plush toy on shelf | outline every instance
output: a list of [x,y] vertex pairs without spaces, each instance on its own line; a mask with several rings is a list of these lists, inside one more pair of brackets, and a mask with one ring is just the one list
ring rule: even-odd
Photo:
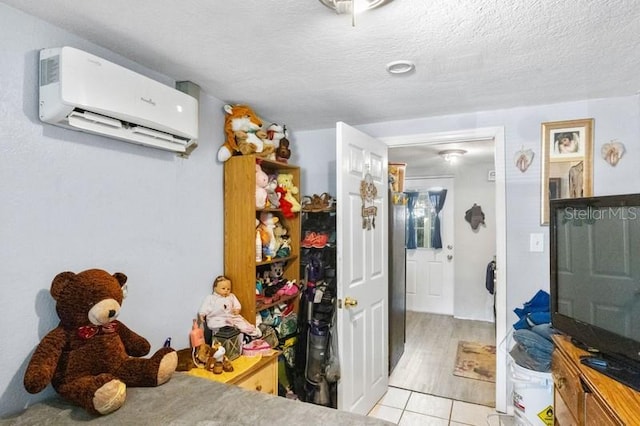
[[266,207],[268,193],[267,188],[269,184],[269,177],[262,169],[260,165],[256,164],[255,166],[256,172],[256,208],[261,209]]
[[52,281],[50,292],[55,301],[60,323],[41,340],[32,356],[24,376],[24,386],[29,393],[41,392],[50,382],[62,397],[94,414],[108,414],[120,408],[125,403],[127,387],[151,387],[161,385],[169,380],[176,368],[178,358],[176,352],[168,347],[161,348],[150,358],[141,358],[150,352],[150,344],[146,339],[129,329],[117,319],[124,296],[123,287],[127,280],[127,276],[119,272],[112,275],[102,269],[91,269],[80,273],[66,272],[59,273]]
[[291,239],[288,234],[288,230],[285,228],[281,222],[276,222],[273,232],[276,242],[275,246],[276,253],[275,257],[289,257],[291,250]]
[[267,139],[274,148],[275,152],[273,158],[277,161],[286,163],[290,157],[291,153],[289,149],[289,142],[287,138],[287,133],[286,126],[275,123],[272,123],[267,129]]
[[269,260],[276,256],[276,241],[274,233],[274,229],[277,222],[279,222],[279,218],[271,213],[269,212],[262,212],[260,216],[258,228],[261,238],[263,257]]
[[[294,185],[293,178],[293,174],[289,173],[280,173],[277,178],[278,186],[282,189],[281,204],[281,208],[286,217],[293,217],[295,212],[299,212],[301,210],[301,206],[295,196],[299,192],[298,187]],[[286,208],[282,206],[282,202],[283,198],[288,204]]]
[[231,156],[240,154],[242,155],[255,154],[260,157],[267,158],[275,152],[276,147],[263,143],[267,137],[267,133],[262,128],[262,121],[252,109],[246,105],[225,105],[224,110],[226,114],[224,126],[225,136],[225,141],[218,151],[217,155],[218,161],[223,162],[227,161]]
[[277,175],[270,175],[268,183],[266,187],[267,195],[267,206],[275,209],[280,208],[280,195],[276,191],[278,185],[277,182]]

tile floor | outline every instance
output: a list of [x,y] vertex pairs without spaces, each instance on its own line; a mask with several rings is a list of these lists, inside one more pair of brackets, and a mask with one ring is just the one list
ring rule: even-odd
[[485,426],[514,425],[513,419],[505,415],[500,415],[491,407],[463,402],[389,386],[388,391],[368,415],[374,417],[386,420],[401,426],[417,425],[422,426]]

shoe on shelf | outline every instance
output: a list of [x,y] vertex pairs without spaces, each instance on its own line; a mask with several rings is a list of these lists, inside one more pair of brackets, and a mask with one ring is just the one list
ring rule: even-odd
[[325,192],[319,197],[320,199],[321,210],[324,211],[329,211],[333,209],[335,201],[331,195]]
[[307,232],[304,239],[302,240],[301,245],[302,247],[307,248],[311,248],[315,246],[313,244],[317,236],[316,232],[310,231],[312,232]]
[[312,243],[312,247],[320,249],[325,247],[328,243],[329,237],[326,233],[320,233],[316,234],[316,237]]

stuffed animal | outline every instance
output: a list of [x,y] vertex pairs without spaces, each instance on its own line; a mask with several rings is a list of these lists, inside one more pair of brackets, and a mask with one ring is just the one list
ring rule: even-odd
[[290,210],[291,213],[299,212],[301,210],[301,206],[297,199],[296,200],[295,194],[298,194],[298,188],[294,185],[293,178],[293,174],[289,173],[280,173],[277,178],[278,185],[287,192],[280,199],[284,198],[291,205]]
[[269,183],[269,177],[262,169],[257,163],[255,166],[256,170],[256,208],[261,209],[265,208],[266,206],[268,192],[267,191],[267,187]]
[[266,187],[267,197],[267,206],[271,208],[275,208],[276,209],[280,207],[280,195],[276,191],[277,186],[278,186],[276,177],[277,176],[273,175],[269,177],[269,181]]
[[289,147],[288,133],[285,126],[273,123],[267,128],[267,137],[273,141],[273,145],[276,146],[275,159],[280,162],[287,163],[291,155]]
[[282,157],[282,156],[278,154],[279,148],[282,144],[282,140],[284,139],[288,145],[288,140],[285,139],[287,135],[286,132],[286,126],[283,126],[276,123],[272,123],[267,129],[267,138],[264,142],[268,141],[269,144],[274,147],[274,153],[271,159],[286,163],[290,155],[286,157]]
[[112,275],[101,269],[91,269],[80,273],[66,272],[59,273],[52,281],[50,292],[55,301],[60,323],[41,340],[32,356],[25,373],[24,386],[29,393],[39,393],[50,383],[62,397],[94,414],[107,414],[120,408],[125,402],[127,387],[151,387],[161,385],[169,380],[176,368],[178,357],[173,348],[163,347],[150,358],[138,358],[149,354],[150,343],[117,320],[124,296],[122,288],[127,280],[127,276],[119,272]]
[[260,223],[258,226],[259,233],[260,233],[263,251],[263,256],[269,260],[276,256],[276,241],[273,232],[275,225],[279,220],[279,218],[268,212],[262,212],[260,215]]
[[234,368],[226,354],[226,349],[219,342],[214,342],[212,346],[204,343],[197,347],[195,354],[195,360],[207,370],[215,374],[222,374],[223,372],[233,372]]
[[279,145],[276,149],[276,160],[280,162],[287,163],[291,155],[291,152],[289,148],[290,144],[288,138],[283,138],[279,141]]
[[291,239],[288,234],[288,230],[283,226],[281,222],[275,224],[273,232],[276,242],[276,248],[275,246],[276,253],[276,257],[289,257],[291,250]]
[[255,154],[262,157],[266,157],[275,152],[275,147],[265,146],[263,139],[267,139],[267,134],[262,128],[262,122],[254,111],[248,105],[225,105],[224,110],[226,114],[224,127],[225,135],[225,143],[219,148],[217,156],[219,162],[226,162],[231,156],[239,154],[245,155],[250,154]]

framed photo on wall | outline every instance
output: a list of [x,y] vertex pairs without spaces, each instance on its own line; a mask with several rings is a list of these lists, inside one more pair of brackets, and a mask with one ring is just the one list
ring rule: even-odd
[[592,119],[585,120],[577,120],[561,122],[556,122],[544,123],[546,128],[543,135],[544,139],[549,155],[549,162],[578,160],[584,158],[586,147],[592,144]]
[[542,123],[541,145],[542,151],[541,202],[541,224],[546,225],[549,219],[548,203],[549,199],[560,198],[588,197],[592,195],[593,132],[594,118],[580,119]]

